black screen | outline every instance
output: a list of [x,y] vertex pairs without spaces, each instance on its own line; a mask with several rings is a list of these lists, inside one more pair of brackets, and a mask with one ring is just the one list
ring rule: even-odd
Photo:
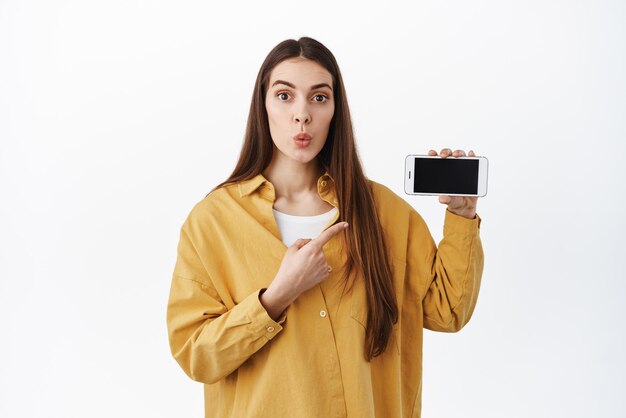
[[478,173],[479,161],[474,159],[438,158],[416,158],[413,174],[414,190],[415,193],[440,193],[463,194],[477,194],[478,182]]

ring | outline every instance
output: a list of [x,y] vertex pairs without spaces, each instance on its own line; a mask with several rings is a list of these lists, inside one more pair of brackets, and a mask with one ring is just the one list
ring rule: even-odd
[[329,264],[327,267],[327,271],[330,273],[332,270],[332,268]]

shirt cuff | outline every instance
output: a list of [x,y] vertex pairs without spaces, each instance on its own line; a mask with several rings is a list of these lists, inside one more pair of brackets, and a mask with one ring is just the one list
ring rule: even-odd
[[480,229],[481,218],[476,214],[474,219],[469,219],[459,215],[457,215],[446,209],[444,224],[444,235],[451,233],[460,233],[468,235],[478,234]]
[[260,292],[264,289],[259,289],[240,302],[249,305],[248,315],[250,322],[250,326],[255,334],[261,334],[270,340],[280,332],[283,328],[282,324],[286,318],[285,312],[283,312],[276,322],[271,318],[259,300]]

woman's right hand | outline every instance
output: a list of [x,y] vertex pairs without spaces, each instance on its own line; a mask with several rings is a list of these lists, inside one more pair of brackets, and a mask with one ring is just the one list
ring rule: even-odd
[[329,275],[329,268],[322,247],[334,236],[348,227],[348,222],[340,222],[323,231],[316,239],[300,239],[288,248],[274,279],[267,289],[260,296],[261,303],[272,318],[276,320],[282,313],[298,296],[326,279]]

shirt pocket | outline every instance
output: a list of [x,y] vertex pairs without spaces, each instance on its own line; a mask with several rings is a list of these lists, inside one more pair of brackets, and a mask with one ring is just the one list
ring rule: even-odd
[[[364,344],[365,338],[365,332],[367,325],[367,301],[365,287],[363,279],[361,278],[356,281],[353,287],[351,294],[351,306],[350,315],[356,326],[362,328],[362,334],[363,336],[358,343]],[[390,353],[400,354],[400,353],[397,335],[398,331],[398,322],[393,326],[392,330],[387,348],[385,352],[389,354]]]

